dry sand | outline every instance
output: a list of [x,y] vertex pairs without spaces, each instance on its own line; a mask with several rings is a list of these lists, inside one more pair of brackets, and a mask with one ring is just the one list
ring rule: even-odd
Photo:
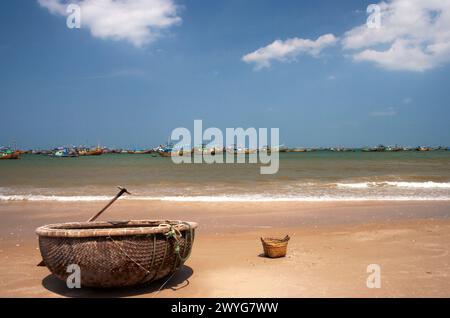
[[[423,297],[450,297],[450,202],[387,202],[269,203],[191,203],[120,201],[101,217],[110,220],[137,219],[177,219],[195,221],[199,223],[192,255],[185,265],[161,291],[157,292],[163,282],[155,282],[151,286],[118,290],[99,290],[91,289],[69,290],[44,267],[35,267],[40,259],[35,228],[43,224],[85,220],[100,208],[103,203],[78,203],[0,202],[0,297],[7,297],[187,297]],[[287,258],[269,259],[261,257],[262,249],[259,236],[291,236]],[[366,285],[368,264],[379,264],[381,268],[381,289],[369,289]]]

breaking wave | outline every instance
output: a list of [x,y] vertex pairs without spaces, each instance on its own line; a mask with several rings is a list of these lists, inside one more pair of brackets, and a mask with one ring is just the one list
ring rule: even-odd
[[450,189],[450,182],[441,182],[443,183],[429,181],[425,182],[397,182],[386,181],[382,182],[371,182],[349,183],[337,183],[336,186],[343,188],[362,189],[366,189],[372,187],[385,187],[387,186],[403,188],[426,189]]
[[[124,197],[119,200],[132,201],[151,201],[186,202],[319,202],[348,201],[450,201],[450,196],[404,196],[400,195],[394,196],[335,196],[331,195],[317,196],[274,196],[252,195],[223,195],[221,196],[164,196],[158,197],[142,196]],[[0,201],[9,201],[54,202],[88,202],[107,201],[112,198],[109,196],[56,196],[34,195],[0,195]]]

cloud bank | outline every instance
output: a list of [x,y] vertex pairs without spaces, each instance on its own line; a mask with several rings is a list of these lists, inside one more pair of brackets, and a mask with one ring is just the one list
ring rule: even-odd
[[382,2],[378,4],[381,15],[381,28],[368,28],[366,24],[356,27],[345,33],[342,42],[344,49],[354,50],[352,56],[355,61],[368,61],[388,70],[398,70],[422,72],[439,66],[450,61],[450,0],[393,0],[388,2]]
[[88,28],[93,36],[103,39],[124,40],[129,42],[137,47],[141,47],[155,40],[160,36],[162,31],[170,27],[181,23],[181,19],[178,15],[179,11],[179,7],[171,0],[72,0],[68,2],[64,0],[38,0],[39,4],[53,14],[63,16],[67,16],[66,9],[68,4],[71,3],[79,5],[81,9],[81,19],[82,27]]
[[275,60],[284,62],[292,60],[301,54],[307,54],[316,57],[318,56],[324,48],[334,45],[337,41],[336,37],[332,34],[325,34],[315,40],[296,38],[288,39],[284,41],[280,40],[277,40],[270,44],[242,57],[242,60],[247,63],[255,63],[255,70],[271,67],[271,62]]
[[[355,27],[345,33],[341,38],[340,42],[344,51],[356,62],[370,62],[386,70],[421,72],[436,68],[450,62],[450,0],[391,0],[386,2],[381,2],[377,4],[380,10],[380,28],[369,28],[366,23]],[[247,63],[255,63],[255,69],[270,67],[272,61],[276,60],[283,62],[290,61],[302,53],[316,56],[325,48],[338,42],[333,34],[327,34],[320,37],[315,41],[296,38],[283,41],[278,40],[270,44],[244,56],[242,60]]]

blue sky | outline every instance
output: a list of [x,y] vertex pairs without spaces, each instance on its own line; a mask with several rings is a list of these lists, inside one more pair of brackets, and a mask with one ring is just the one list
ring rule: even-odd
[[[175,0],[177,21],[166,27],[155,26],[157,36],[149,35],[138,38],[129,34],[114,38],[107,33],[95,34],[95,21],[76,29],[66,28],[66,16],[49,11],[49,5],[59,0],[47,0],[47,7],[30,0],[0,2],[0,145],[16,143],[23,148],[87,143],[121,147],[140,147],[153,146],[166,141],[172,130],[179,126],[193,129],[193,119],[202,119],[205,127],[279,127],[281,142],[293,146],[358,146],[379,144],[430,145],[450,144],[449,106],[450,96],[450,68],[447,51],[431,56],[428,60],[418,59],[408,51],[405,56],[369,55],[374,52],[350,41],[346,33],[366,23],[369,1],[325,1],[207,0]],[[278,40],[303,39],[315,41],[324,34],[333,34],[337,42],[321,49],[317,55],[307,51],[269,60],[270,66],[257,69],[256,61],[244,62],[243,57]],[[388,42],[378,41],[372,48],[393,46],[392,41],[409,35],[400,33]],[[416,43],[430,43],[434,40],[420,38]],[[391,29],[388,20],[384,35]]]

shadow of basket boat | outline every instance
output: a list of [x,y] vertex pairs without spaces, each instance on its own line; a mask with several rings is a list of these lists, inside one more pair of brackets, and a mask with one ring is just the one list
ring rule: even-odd
[[111,288],[89,288],[89,287],[77,289],[69,289],[66,284],[53,274],[47,275],[42,281],[42,286],[49,291],[56,294],[64,297],[77,298],[114,298],[140,296],[142,295],[155,296],[157,292],[167,290],[167,289],[176,290],[183,289],[189,285],[189,279],[193,274],[193,270],[190,266],[183,265],[166,284],[162,287],[165,282],[165,279],[161,279],[153,282],[131,287]]
[[197,224],[192,222],[137,220],[135,221],[109,222],[88,222],[53,224],[41,227],[36,230],[39,237],[39,247],[45,264],[52,273],[62,281],[65,282],[72,272],[68,270],[69,266],[76,265],[80,268],[81,287],[110,288],[134,286],[153,282],[173,274],[181,268],[190,255],[194,240],[194,235]]

